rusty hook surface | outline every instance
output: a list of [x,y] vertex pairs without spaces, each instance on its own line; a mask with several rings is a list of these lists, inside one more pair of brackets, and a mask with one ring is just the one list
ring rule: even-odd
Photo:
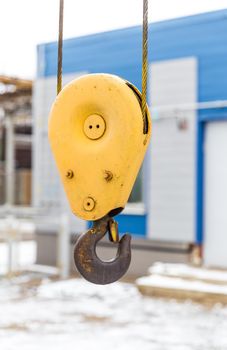
[[118,243],[118,249],[117,254],[115,258],[109,261],[102,261],[97,255],[96,251],[96,247],[97,243],[101,240],[109,229],[109,225],[113,220],[110,216],[106,216],[101,219],[94,222],[93,227],[79,237],[76,243],[74,251],[74,258],[75,264],[78,270],[83,277],[92,283],[99,284],[103,285],[115,282],[123,276],[126,272],[130,264],[131,258],[131,237],[129,234],[125,234]]

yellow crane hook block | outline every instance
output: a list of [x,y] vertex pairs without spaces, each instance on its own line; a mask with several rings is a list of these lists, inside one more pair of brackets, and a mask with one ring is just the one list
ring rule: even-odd
[[61,178],[66,193],[73,213],[84,220],[97,220],[108,214],[113,215],[117,214],[125,207],[148,146],[151,133],[151,123],[148,108],[146,117],[147,129],[144,134],[144,120],[141,109],[141,93],[131,84],[115,75],[101,74],[89,74],[74,80],[64,87],[57,97],[52,107],[49,120],[49,139]]

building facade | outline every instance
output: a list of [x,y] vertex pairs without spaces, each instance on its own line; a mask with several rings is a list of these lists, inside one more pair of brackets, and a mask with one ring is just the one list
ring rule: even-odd
[[[227,91],[227,16],[227,10],[223,10],[149,25],[149,67],[148,100],[153,119],[153,128],[152,141],[136,184],[127,206],[122,214],[118,216],[120,232],[131,232],[135,238],[144,238],[156,242],[185,243],[203,246],[204,264],[214,266],[227,267],[227,256],[224,251],[227,240]],[[96,73],[106,73],[118,75],[134,84],[141,90],[142,27],[130,28],[64,40],[63,79],[64,84],[83,74]],[[33,98],[33,111],[35,131],[33,162],[33,203],[35,207],[56,208],[67,208],[67,206],[57,172],[49,147],[47,136],[47,123],[49,111],[56,95],[57,42],[38,45],[38,66]],[[88,224],[71,216],[71,223],[74,232],[83,232]]]

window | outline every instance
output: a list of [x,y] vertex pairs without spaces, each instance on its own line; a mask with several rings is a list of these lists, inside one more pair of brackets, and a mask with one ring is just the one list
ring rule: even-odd
[[128,201],[130,203],[141,203],[143,201],[142,196],[142,166],[139,172],[133,188]]

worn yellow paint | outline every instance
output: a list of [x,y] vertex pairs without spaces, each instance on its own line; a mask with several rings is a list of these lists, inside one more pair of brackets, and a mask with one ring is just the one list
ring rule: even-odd
[[[140,94],[138,90],[124,80],[116,76],[105,74],[91,74],[79,78],[66,85],[57,97],[52,107],[49,119],[49,139],[61,178],[66,193],[73,213],[83,219],[88,220],[97,220],[113,210],[120,207],[124,208],[129,196],[145,154],[148,145],[151,132],[151,123],[148,111],[148,134],[143,134],[143,121],[139,98]],[[66,176],[69,170],[73,173],[73,177]],[[100,125],[97,129],[93,129],[96,125]]]
[[119,240],[118,224],[114,219],[113,221],[109,223],[109,233],[111,237],[111,240],[114,242],[118,242]]

